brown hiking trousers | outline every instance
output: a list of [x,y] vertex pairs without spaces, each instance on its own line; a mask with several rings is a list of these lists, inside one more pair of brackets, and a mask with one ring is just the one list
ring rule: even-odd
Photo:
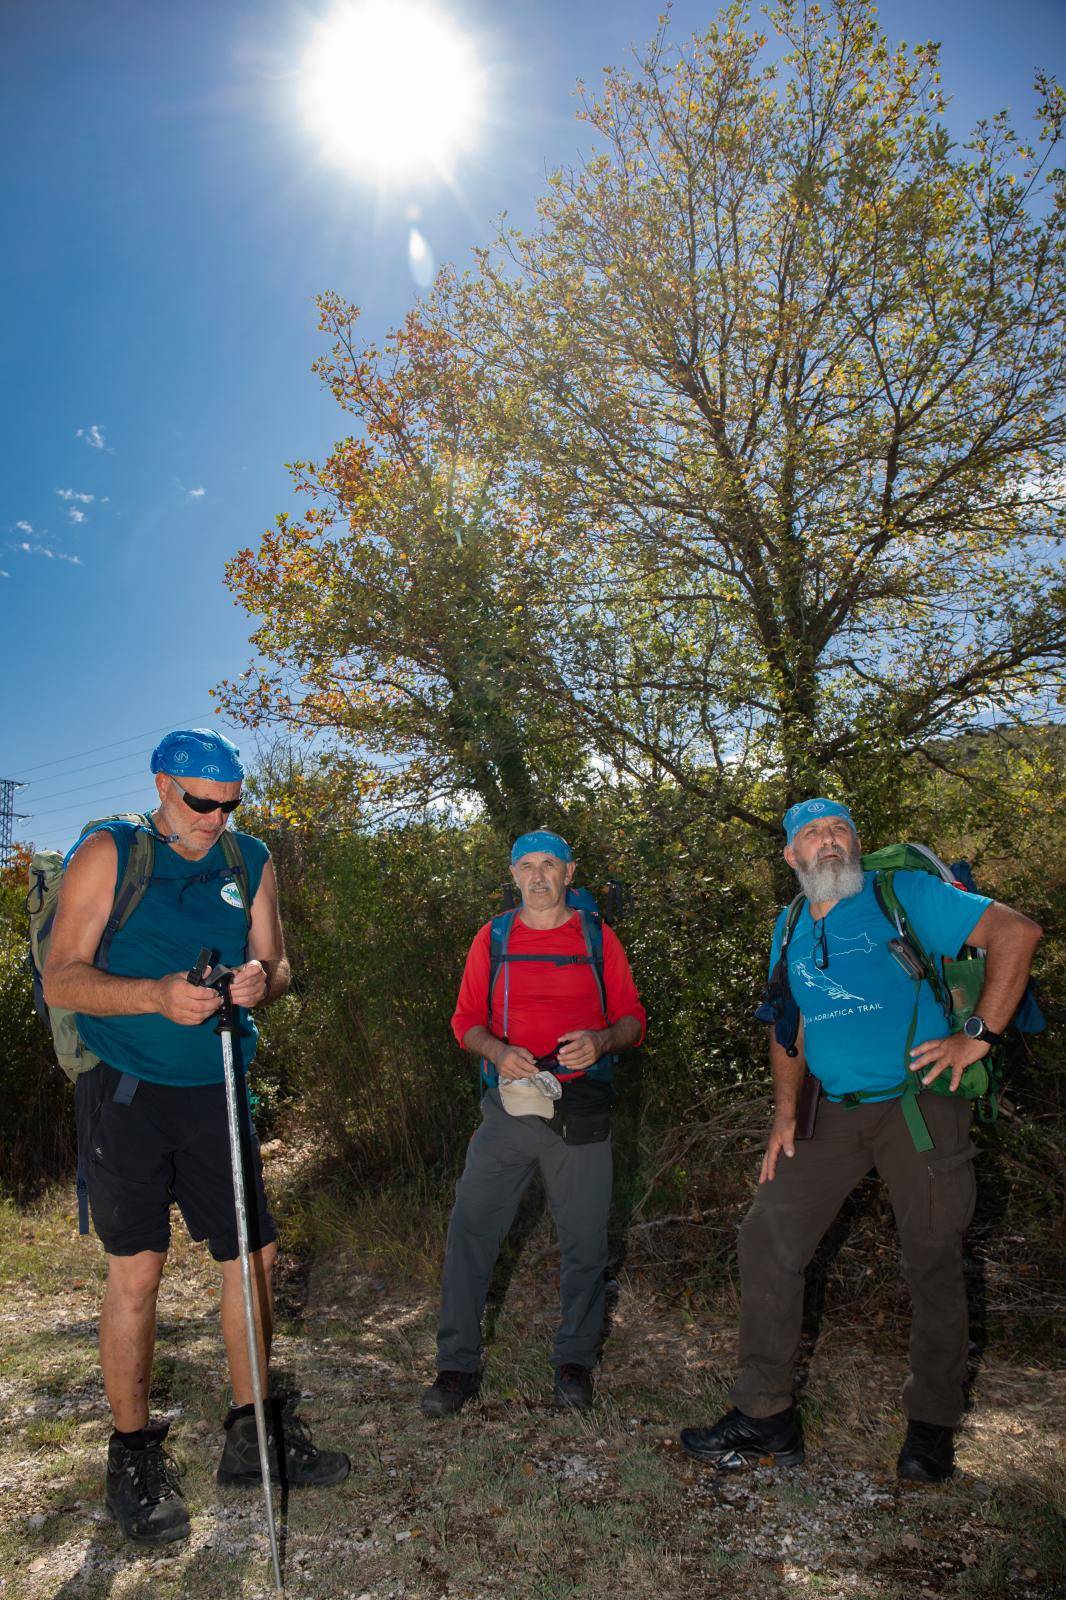
[[821,1099],[813,1138],[796,1142],[794,1157],[779,1156],[774,1180],[763,1184],[739,1231],[739,1260],[741,1279],[740,1372],[731,1394],[733,1404],[753,1418],[779,1413],[793,1402],[793,1366],[800,1339],[806,1266],[846,1198],[873,1166],[886,1183],[899,1232],[903,1270],[911,1292],[910,1374],[902,1392],[907,1419],[955,1427],[962,1415],[968,1350],[968,1319],[962,1260],[962,1238],[973,1214],[975,1199],[970,1103],[926,1091],[919,1099],[935,1148],[925,1153],[916,1152],[898,1100],[849,1107]]

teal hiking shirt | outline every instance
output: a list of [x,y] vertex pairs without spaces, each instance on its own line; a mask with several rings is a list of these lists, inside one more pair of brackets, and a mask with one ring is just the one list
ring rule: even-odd
[[[807,1063],[831,1099],[856,1091],[891,1094],[904,1075],[904,1051],[915,1004],[916,982],[901,969],[887,948],[895,930],[876,902],[872,871],[865,872],[862,893],[837,902],[824,920],[826,966],[820,968],[821,945],[807,903],[799,916],[788,949],[789,983],[804,1020],[804,1043]],[[960,890],[925,872],[898,870],[894,875],[894,889],[928,955],[955,958],[990,902],[990,898]],[[921,981],[913,1045],[949,1035],[950,1026],[928,983]],[[778,959],[787,907],[777,919],[771,949],[770,972]]]
[[[200,861],[187,861],[160,840],[156,840],[153,876],[139,905],[111,943],[107,971],[128,978],[156,978],[192,969],[202,947],[217,951],[220,961],[235,968],[247,959],[247,921],[237,886],[219,842]],[[197,1086],[217,1083],[223,1080],[221,1042],[214,1030],[215,1018],[197,1026],[180,1025],[159,1014],[102,1017],[77,1014],[77,1029],[88,1048],[112,1067],[148,1081],[175,1086]],[[269,853],[267,846],[250,835],[232,829],[247,868],[249,901],[254,900]],[[242,1008],[238,1013],[248,1035],[239,1041],[241,1060],[246,1068],[256,1052],[258,1033],[250,1014]],[[129,837],[128,827],[121,823],[107,823],[119,853],[117,881],[121,879]]]

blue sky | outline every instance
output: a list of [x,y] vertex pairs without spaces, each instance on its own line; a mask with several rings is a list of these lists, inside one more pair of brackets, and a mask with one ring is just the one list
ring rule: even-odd
[[[246,665],[251,621],[235,608],[221,578],[225,560],[292,504],[285,461],[321,455],[347,428],[308,370],[320,346],[313,295],[334,288],[363,306],[367,336],[380,336],[403,316],[418,292],[406,264],[411,207],[436,259],[465,263],[505,208],[518,224],[528,221],[547,167],[576,158],[588,139],[573,119],[572,87],[653,34],[660,0],[438,0],[478,50],[491,89],[479,146],[457,166],[454,184],[407,178],[385,190],[326,160],[298,110],[298,67],[329,0],[182,0],[181,6],[128,0],[24,0],[6,5],[0,30],[0,212],[7,226],[0,256],[3,476],[0,482],[0,777],[27,778],[16,835],[45,845],[69,842],[83,817],[147,802],[146,756],[164,726],[207,718],[211,686]],[[893,39],[940,38],[954,131],[1006,104],[1023,124],[1031,111],[1033,69],[1066,66],[1066,0],[883,0],[879,17]],[[673,28],[681,36],[707,23],[713,6],[677,0]]]

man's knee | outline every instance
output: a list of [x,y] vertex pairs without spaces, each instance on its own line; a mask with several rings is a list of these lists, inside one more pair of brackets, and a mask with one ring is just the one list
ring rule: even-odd
[[785,1208],[766,1202],[761,1192],[741,1223],[738,1236],[738,1261],[743,1275],[774,1270],[791,1273],[804,1272],[818,1240],[812,1242],[805,1231],[796,1228],[794,1219]]
[[278,1253],[277,1240],[272,1240],[250,1254],[250,1260],[253,1273],[258,1269],[267,1274],[272,1272]]
[[157,1295],[166,1258],[165,1254],[152,1251],[142,1251],[130,1256],[108,1256],[108,1274],[107,1285],[108,1293],[132,1308],[153,1303]]

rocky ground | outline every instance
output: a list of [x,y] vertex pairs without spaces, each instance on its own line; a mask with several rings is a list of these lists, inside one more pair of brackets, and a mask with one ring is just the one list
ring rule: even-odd
[[[891,1316],[881,1329],[857,1327],[828,1308],[804,1395],[809,1463],[793,1473],[762,1467],[735,1477],[697,1468],[676,1445],[680,1426],[713,1420],[722,1407],[733,1351],[733,1309],[659,1297],[635,1271],[618,1282],[596,1411],[588,1419],[552,1412],[547,1361],[555,1283],[546,1231],[529,1239],[493,1322],[483,1395],[456,1419],[431,1424],[420,1416],[417,1397],[432,1371],[433,1241],[421,1252],[364,1254],[338,1238],[289,1273],[283,1286],[276,1365],[303,1394],[302,1410],[322,1440],[350,1450],[353,1474],[340,1489],[294,1497],[281,1509],[287,1593],[324,1600],[507,1596],[522,1600],[679,1600],[683,1596],[959,1597],[1032,1600],[1063,1593],[1062,1373],[1004,1350],[985,1351],[953,1485],[936,1490],[900,1489],[892,1472],[903,1429],[895,1401],[903,1376],[904,1331]],[[213,1480],[226,1401],[211,1262],[177,1236],[162,1298],[154,1394],[156,1414],[173,1418],[172,1441],[194,1520],[191,1540],[161,1555],[129,1550],[102,1509],[100,1487],[108,1421],[93,1346],[103,1273],[98,1245],[77,1239],[66,1193],[29,1212],[0,1212],[0,1597],[257,1597],[272,1592],[260,1498],[217,1488]],[[292,1159],[278,1146],[268,1152],[282,1183]]]

